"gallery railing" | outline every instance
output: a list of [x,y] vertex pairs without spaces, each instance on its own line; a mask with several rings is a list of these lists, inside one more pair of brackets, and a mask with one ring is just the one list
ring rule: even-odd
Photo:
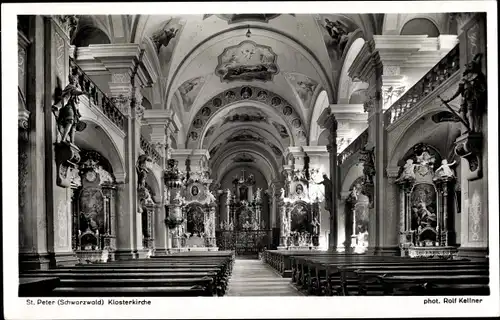
[[421,100],[432,92],[460,69],[459,60],[460,55],[459,50],[459,45],[457,45],[444,57],[425,75],[411,88],[396,101],[390,108],[385,111],[385,126],[388,126],[394,123],[415,106]]
[[76,63],[71,57],[69,60],[70,70],[77,72],[79,84],[83,91],[88,92],[89,102],[94,105],[101,110],[104,115],[110,120],[119,128],[123,131],[125,131],[125,117],[123,114],[107,96],[104,92],[102,92],[99,88],[89,77]]
[[368,140],[368,129],[367,129],[361,133],[351,144],[338,155],[338,164],[341,165],[346,159],[360,150],[367,144]]
[[234,231],[222,230],[216,232],[216,242],[219,250],[226,250],[235,251],[238,255],[251,254],[257,254],[271,247],[272,239],[272,231],[264,229],[262,230],[242,230]]
[[160,154],[156,149],[145,137],[141,135],[140,138],[140,144],[141,148],[155,163],[160,164],[161,162],[161,158],[162,158]]

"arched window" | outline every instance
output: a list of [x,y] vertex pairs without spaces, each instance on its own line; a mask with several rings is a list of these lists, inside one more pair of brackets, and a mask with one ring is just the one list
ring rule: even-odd
[[423,18],[416,18],[409,21],[405,24],[401,30],[401,35],[427,35],[430,37],[437,37],[441,34],[438,29],[433,22],[427,19]]
[[86,47],[92,44],[110,44],[111,42],[108,36],[101,30],[95,27],[90,26],[86,26],[79,30],[74,37],[72,43],[74,45],[77,47]]

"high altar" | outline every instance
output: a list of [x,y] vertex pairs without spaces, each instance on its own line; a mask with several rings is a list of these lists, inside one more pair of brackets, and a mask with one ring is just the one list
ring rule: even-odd
[[318,170],[308,168],[307,166],[303,169],[293,169],[291,164],[284,166],[285,184],[285,188],[282,187],[279,204],[280,228],[280,244],[277,250],[317,250],[319,246],[320,222],[320,216],[319,203],[324,199],[320,191],[319,193],[318,183],[315,178],[318,176]]
[[270,231],[265,229],[265,222],[261,217],[263,201],[261,188],[256,188],[256,183],[255,178],[252,173],[245,175],[245,170],[243,169],[240,176],[234,176],[232,183],[232,189],[226,189],[226,209],[228,213],[228,221],[221,221],[220,226],[219,239],[220,245],[225,249],[235,250],[237,254],[254,254],[260,251],[266,246]]
[[209,170],[190,170],[189,165],[184,173],[177,168],[178,161],[174,159],[169,159],[167,163],[167,169],[164,177],[166,189],[165,193],[167,217],[165,223],[170,232],[172,241],[171,252],[194,251],[218,251],[215,239],[215,224],[216,202],[215,197],[209,189],[212,181],[209,177]]

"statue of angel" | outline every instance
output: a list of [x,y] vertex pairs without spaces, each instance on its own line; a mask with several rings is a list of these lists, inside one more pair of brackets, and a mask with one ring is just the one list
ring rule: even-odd
[[213,193],[213,191],[208,191],[207,196],[208,202],[211,203],[216,202],[216,198]]
[[403,172],[402,172],[400,177],[395,181],[398,182],[406,180],[410,180],[415,179],[415,171],[416,163],[415,165],[413,159],[407,159],[406,163],[404,166]]
[[165,25],[162,29],[154,33],[151,38],[156,47],[158,55],[162,46],[166,47],[168,46],[170,41],[175,37],[179,29],[176,29],[173,27],[166,29],[167,25],[171,22],[171,18]]
[[454,177],[454,173],[450,166],[452,166],[456,164],[456,161],[455,161],[450,164],[449,165],[448,161],[445,159],[442,160],[442,165],[437,169],[436,169],[435,173],[437,177],[441,177],[443,178],[447,177],[449,178]]
[[349,36],[348,26],[339,20],[335,21],[330,21],[329,19],[325,19],[325,23],[324,27],[332,39],[336,48],[339,59],[342,55],[344,50],[349,39],[348,34]]
[[255,195],[255,201],[260,202],[261,200],[261,193],[262,189],[261,188],[257,188]]
[[184,199],[183,198],[181,195],[180,191],[177,191],[175,198],[175,200],[180,202],[182,203]]

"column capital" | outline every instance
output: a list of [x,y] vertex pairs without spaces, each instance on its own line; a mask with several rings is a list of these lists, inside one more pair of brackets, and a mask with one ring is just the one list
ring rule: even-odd
[[309,157],[314,156],[328,156],[328,152],[326,146],[304,146],[302,147],[304,151]]
[[120,74],[126,74],[131,75],[136,65],[139,63],[137,73],[137,85],[144,86],[154,83],[158,80],[158,73],[152,66],[152,64],[147,55],[143,55],[141,63],[139,62],[142,49],[139,44],[131,43],[121,43],[119,44],[103,44],[93,45],[86,47],[79,47],[77,50],[77,62],[87,74],[101,74],[105,73]]
[[370,40],[365,43],[356,57],[348,71],[349,76],[354,80],[362,81],[367,83],[373,86],[374,79],[382,75],[382,64],[379,53],[375,49],[375,44],[374,40]]
[[335,114],[333,114],[330,108],[326,108],[321,114],[318,119],[317,122],[320,127],[323,128],[329,129],[331,131],[336,131],[337,129],[338,123],[336,119]]
[[363,112],[363,105],[361,104],[330,104],[329,106],[331,110],[332,113],[336,115],[336,117],[348,117],[354,114],[358,114]]
[[464,30],[470,21],[471,21],[479,15],[479,13],[475,12],[462,12],[458,13],[449,13],[450,19],[455,20],[457,23],[457,30],[459,36]]
[[121,173],[114,173],[116,184],[125,184],[126,182],[126,178],[127,176],[125,172]]
[[400,167],[396,166],[394,167],[387,167],[386,170],[387,177],[392,178],[397,178],[399,175]]

